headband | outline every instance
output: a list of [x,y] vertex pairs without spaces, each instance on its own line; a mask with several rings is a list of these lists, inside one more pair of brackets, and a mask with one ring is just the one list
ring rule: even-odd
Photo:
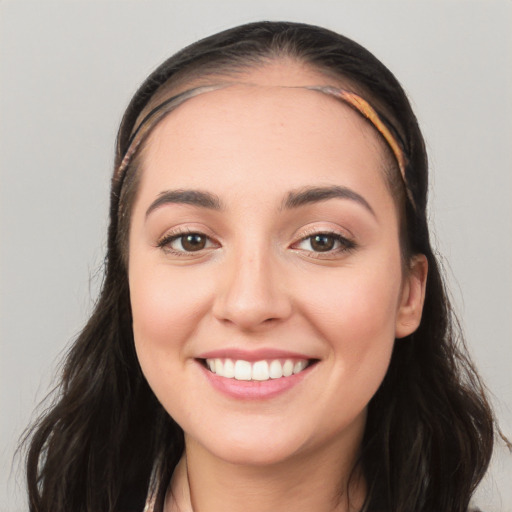
[[[382,115],[377,112],[364,98],[353,92],[331,86],[299,86],[299,88],[321,92],[340,100],[368,120],[384,139],[396,159],[407,194],[411,203],[415,208],[415,203],[410,190],[407,185],[406,172],[408,161],[401,140],[391,130],[391,123]],[[222,89],[238,83],[229,82],[197,87],[182,92],[164,101],[152,109],[138,124],[132,134],[120,165],[116,170],[114,176],[118,180],[122,180],[128,166],[133,156],[142,142],[159,121],[163,119],[170,112],[189,99],[204,93]]]
[[220,89],[233,84],[220,84],[210,85],[193,88],[182,92],[166,100],[155,107],[140,121],[130,137],[127,147],[120,165],[115,171],[114,176],[117,180],[122,180],[124,174],[133,156],[142,142],[159,121],[169,113],[187,100],[204,93]]
[[331,86],[306,86],[305,88],[311,90],[319,91],[334,97],[351,107],[369,121],[373,126],[382,136],[391,150],[397,162],[405,188],[407,196],[413,208],[417,208],[411,191],[408,186],[406,174],[408,163],[403,143],[389,121],[383,115],[378,113],[364,98],[353,92]]

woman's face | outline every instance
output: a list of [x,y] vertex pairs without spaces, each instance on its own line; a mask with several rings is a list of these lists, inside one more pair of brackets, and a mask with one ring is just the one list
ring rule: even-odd
[[174,111],[155,128],[144,151],[141,182],[132,215],[129,250],[129,276],[135,344],[142,370],[160,402],[184,430],[187,438],[218,458],[240,463],[267,464],[316,451],[357,444],[364,429],[366,407],[386,374],[395,338],[414,332],[419,323],[426,270],[423,260],[417,260],[409,274],[402,271],[397,212],[382,171],[388,160],[378,133],[351,108],[319,92],[283,86],[326,83],[321,75],[297,69],[284,75],[279,67],[269,71],[253,71],[246,80],[261,85],[236,85],[192,98]]

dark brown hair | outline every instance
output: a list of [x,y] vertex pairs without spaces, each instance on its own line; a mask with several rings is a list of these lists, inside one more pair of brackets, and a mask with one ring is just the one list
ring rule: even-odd
[[[415,333],[396,342],[387,375],[370,404],[359,464],[369,488],[365,509],[393,512],[466,512],[473,492],[486,471],[492,453],[494,419],[477,372],[468,357],[460,331],[449,304],[439,265],[430,245],[427,217],[428,167],[424,141],[406,95],[393,74],[367,50],[351,40],[322,28],[297,23],[261,22],[237,27],[203,39],[174,55],[154,71],[140,87],[126,110],[118,135],[115,167],[119,168],[140,117],[168,85],[223,72],[228,73],[286,56],[348,83],[389,119],[408,159],[406,183],[415,206],[403,195],[404,231],[409,254],[424,254],[428,260],[429,271],[422,323]],[[154,397],[140,369],[134,349],[126,263],[122,254],[127,240],[130,210],[137,190],[138,162],[136,155],[124,173],[112,180],[108,249],[103,287],[92,316],[70,350],[64,364],[61,384],[54,402],[32,430],[27,460],[27,476],[31,512],[112,512],[126,509],[126,499],[143,502],[152,470],[157,477],[157,511],[161,507],[167,485],[184,448],[183,432]]]

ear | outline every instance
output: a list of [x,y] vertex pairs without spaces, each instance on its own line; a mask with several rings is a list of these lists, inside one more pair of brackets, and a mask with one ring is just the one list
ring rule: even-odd
[[428,268],[428,263],[427,258],[422,254],[414,256],[411,260],[409,267],[404,278],[401,300],[397,314],[396,320],[395,337],[402,338],[414,332],[420,324],[425,296]]

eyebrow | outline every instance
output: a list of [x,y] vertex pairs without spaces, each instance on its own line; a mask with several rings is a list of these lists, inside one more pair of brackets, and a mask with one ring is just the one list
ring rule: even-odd
[[[323,187],[307,187],[294,191],[289,192],[282,205],[283,209],[293,209],[306,205],[324,201],[335,198],[352,200],[358,203],[368,210],[374,216],[376,216],[373,209],[363,196],[349,188],[340,186],[325,186]],[[217,195],[205,191],[184,189],[165,191],[159,194],[158,198],[152,202],[146,212],[146,217],[153,211],[166,204],[187,204],[213,210],[222,210],[223,208],[221,201]]]
[[361,205],[371,213],[375,218],[376,215],[373,209],[365,198],[353,190],[346,187],[338,186],[327,186],[323,187],[310,187],[302,188],[296,191],[291,191],[281,206],[285,209],[291,209],[318,202],[324,201],[335,198],[352,200]]
[[185,204],[197,206],[208,209],[217,210],[222,210],[222,205],[219,197],[209,192],[197,190],[177,189],[179,190],[169,190],[160,193],[156,200],[152,202],[146,212],[146,217],[153,211],[167,204]]

